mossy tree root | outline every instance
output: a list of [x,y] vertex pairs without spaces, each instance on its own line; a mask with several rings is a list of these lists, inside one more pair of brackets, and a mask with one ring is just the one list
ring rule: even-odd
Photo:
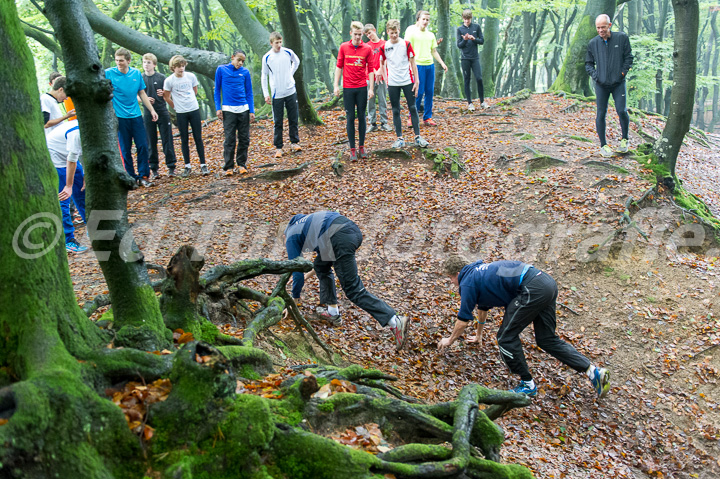
[[325,342],[322,341],[304,316],[303,316],[292,297],[283,289],[278,296],[284,300],[289,314],[298,327],[301,332],[303,328],[308,331],[308,332],[316,343],[325,351],[331,364],[334,364],[332,351]]
[[121,411],[111,402],[98,396],[72,372],[59,369],[12,385],[0,391],[0,418],[10,418],[9,422],[0,428],[0,477],[48,477],[48,470],[56,477],[91,477],[101,479],[111,479],[121,477],[140,477],[142,473],[141,453],[138,440],[131,432]]
[[206,287],[215,282],[220,281],[230,285],[238,282],[265,274],[282,274],[294,272],[309,272],[313,267],[311,262],[302,258],[298,258],[293,260],[275,261],[263,258],[258,259],[239,261],[230,265],[222,265],[216,266],[211,269],[200,278],[200,285]]
[[[292,457],[297,448],[321,450],[333,459],[323,461],[339,469],[330,472],[314,470],[312,458],[305,456],[302,473],[296,477],[346,477],[346,467],[353,467],[354,477],[368,477],[368,473],[390,473],[406,478],[468,477],[520,479],[533,477],[528,470],[520,466],[499,464],[499,447],[504,438],[503,431],[478,409],[478,403],[486,400],[506,404],[528,405],[529,399],[510,393],[493,391],[477,385],[467,385],[461,392],[457,400],[439,408],[425,407],[426,410],[449,415],[452,425],[431,415],[422,412],[420,407],[389,398],[373,398],[358,394],[343,393],[332,396],[326,400],[310,399],[305,410],[305,416],[315,430],[321,433],[369,421],[378,422],[382,428],[388,427],[405,440],[451,442],[452,447],[414,443],[402,445],[377,456],[355,457],[360,452],[347,448],[343,450],[325,438],[300,430],[278,425],[273,446],[274,454],[285,472],[301,465]],[[488,459],[481,459],[473,446],[478,446]]]

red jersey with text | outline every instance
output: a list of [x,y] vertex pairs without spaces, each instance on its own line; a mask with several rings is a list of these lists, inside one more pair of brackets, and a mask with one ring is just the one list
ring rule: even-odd
[[357,46],[353,45],[351,40],[341,44],[338,55],[337,62],[337,67],[343,69],[343,88],[359,88],[367,86],[368,76],[373,70],[374,57],[372,49],[369,45],[362,43]]

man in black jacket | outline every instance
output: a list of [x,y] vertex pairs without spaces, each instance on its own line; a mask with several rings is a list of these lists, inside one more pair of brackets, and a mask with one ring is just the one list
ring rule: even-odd
[[633,63],[633,57],[628,36],[622,32],[611,32],[610,16],[601,13],[596,20],[596,27],[598,35],[589,42],[587,49],[585,65],[587,73],[591,76],[595,88],[597,105],[596,126],[601,148],[600,154],[604,157],[609,157],[613,155],[613,150],[606,142],[606,116],[609,97],[613,96],[622,131],[622,138],[620,144],[615,151],[621,153],[628,152],[629,116],[627,112],[627,91],[625,78]]
[[484,98],[484,93],[481,66],[477,46],[484,44],[484,39],[480,25],[472,22],[472,11],[469,9],[465,9],[462,14],[463,20],[463,25],[459,26],[456,33],[457,45],[461,52],[461,65],[464,81],[464,88],[469,111],[475,110],[472,100],[472,93],[470,85],[471,77],[473,73],[477,82],[481,108],[487,108]]

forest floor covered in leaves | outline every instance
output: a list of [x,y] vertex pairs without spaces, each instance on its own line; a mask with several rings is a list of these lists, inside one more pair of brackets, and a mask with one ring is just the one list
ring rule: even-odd
[[[467,169],[458,179],[436,175],[417,148],[408,148],[412,159],[371,158],[348,163],[343,111],[321,112],[325,126],[300,128],[303,152],[273,159],[272,122],[267,118],[252,125],[249,174],[310,164],[301,174],[280,182],[221,176],[223,132],[220,122],[211,122],[203,131],[209,167],[218,175],[160,179],[156,187],[130,192],[129,216],[148,263],[166,264],[181,245],[191,243],[205,255],[206,267],[254,257],[285,258],[284,246],[276,238],[277,224],[295,214],[330,209],[339,211],[360,225],[365,239],[358,253],[359,271],[367,289],[413,319],[407,348],[397,354],[389,333],[340,294],[344,322],[339,327],[313,322],[320,336],[340,352],[345,360],[393,373],[402,392],[432,402],[453,399],[463,385],[472,382],[504,390],[516,385],[500,359],[494,335],[502,314],[494,310],[482,347],[460,341],[441,354],[435,344],[451,331],[459,304],[458,292],[438,271],[448,253],[458,251],[473,259],[521,259],[549,272],[559,283],[558,333],[598,365],[612,370],[612,393],[599,402],[586,377],[573,372],[534,346],[531,327],[523,335],[529,364],[540,390],[532,405],[498,420],[507,435],[502,460],[526,465],[540,478],[673,477],[720,478],[720,309],[719,246],[708,238],[698,245],[679,247],[685,222],[693,220],[662,199],[632,216],[648,240],[630,228],[596,252],[592,250],[617,229],[628,195],[639,199],[652,184],[632,155],[601,159],[594,129],[594,105],[545,94],[508,106],[491,99],[491,109],[470,113],[461,109],[463,102],[437,100],[434,114],[438,127],[421,127],[421,133],[435,149],[456,148]],[[719,212],[720,156],[717,145],[708,149],[689,139],[677,166],[686,186]],[[81,303],[106,290],[94,254],[70,257],[72,280]],[[290,357],[271,335],[263,335],[264,343],[280,366],[308,362],[301,357]],[[636,133],[638,127],[655,136],[663,120],[649,115],[631,126],[631,147],[643,141]],[[271,330],[291,348],[299,342],[289,318]],[[318,305],[317,279],[307,282],[301,307],[306,313]],[[369,151],[390,147],[395,133],[379,132],[368,135]],[[547,155],[567,162],[534,171],[533,154]],[[616,114],[608,113],[609,143],[614,146],[620,140]],[[346,163],[343,176],[337,177],[330,166],[340,151]],[[229,319],[225,330],[241,333],[243,325]],[[273,278],[261,279],[253,285],[269,290]]]

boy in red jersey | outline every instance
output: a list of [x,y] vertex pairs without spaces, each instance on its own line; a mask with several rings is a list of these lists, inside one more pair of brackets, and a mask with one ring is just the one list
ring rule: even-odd
[[[356,161],[358,153],[361,158],[367,158],[367,153],[364,146],[366,131],[366,109],[368,99],[372,99],[374,95],[374,89],[373,52],[371,47],[362,42],[363,26],[362,22],[354,21],[351,25],[351,40],[341,44],[338,54],[334,80],[334,95],[338,97],[340,93],[339,84],[340,76],[343,75],[343,95],[344,107],[346,111],[347,133],[350,145],[350,161]],[[359,138],[359,152],[356,152],[355,135],[355,110],[357,106]]]

